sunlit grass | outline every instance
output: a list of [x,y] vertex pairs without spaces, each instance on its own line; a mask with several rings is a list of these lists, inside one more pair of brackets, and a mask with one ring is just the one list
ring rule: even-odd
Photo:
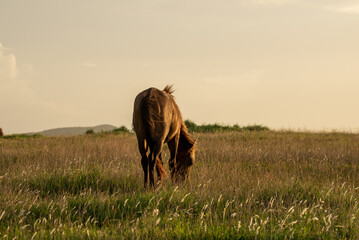
[[[344,238],[359,239],[359,167],[359,136],[354,134],[330,133],[300,133],[264,131],[260,132],[238,132],[193,134],[198,141],[198,149],[190,183],[175,186],[168,178],[160,189],[144,190],[141,164],[134,135],[93,135],[63,138],[0,139],[0,237],[7,239],[17,238],[31,239],[56,238],[79,239],[107,238],[200,239],[272,238],[283,239]],[[166,149],[163,158],[170,158]]]

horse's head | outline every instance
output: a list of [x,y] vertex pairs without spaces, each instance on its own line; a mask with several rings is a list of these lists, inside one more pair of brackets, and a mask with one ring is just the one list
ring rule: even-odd
[[194,163],[195,159],[195,147],[196,141],[191,138],[187,132],[182,132],[181,131],[176,160],[176,180],[181,181],[185,180],[186,178],[190,179],[190,173],[191,167]]

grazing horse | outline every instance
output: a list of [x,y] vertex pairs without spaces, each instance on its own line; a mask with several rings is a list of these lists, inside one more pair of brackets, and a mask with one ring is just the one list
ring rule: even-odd
[[190,136],[184,123],[179,109],[174,100],[172,86],[166,86],[163,91],[155,88],[150,88],[138,94],[134,101],[133,125],[137,138],[139,151],[141,155],[141,162],[144,173],[144,185],[146,189],[149,175],[150,186],[154,186],[154,169],[155,165],[160,185],[163,177],[166,179],[167,175],[164,168],[161,154],[164,143],[167,143],[170,151],[169,167],[172,181],[182,181],[189,177],[190,173],[190,169],[194,162],[195,156],[195,141]]
[[4,136],[4,134],[2,128],[0,128],[0,136]]

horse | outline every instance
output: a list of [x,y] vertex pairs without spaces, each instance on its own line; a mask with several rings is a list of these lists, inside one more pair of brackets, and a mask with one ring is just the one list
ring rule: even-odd
[[161,155],[164,144],[167,143],[170,153],[169,166],[172,182],[183,181],[187,179],[190,180],[190,170],[195,160],[195,145],[196,141],[189,135],[186,127],[182,119],[181,113],[174,99],[173,92],[173,86],[167,85],[162,91],[155,88],[150,88],[139,93],[136,97],[134,102],[133,123],[133,128],[136,134],[138,144],[138,148],[141,156],[141,162],[144,173],[144,187],[147,188],[148,176],[150,181],[150,186],[154,187],[154,168],[156,165],[159,186],[162,184],[162,178],[167,178],[166,172],[163,166],[162,155]]
[[0,128],[0,137],[3,136],[4,136],[4,134],[2,128]]

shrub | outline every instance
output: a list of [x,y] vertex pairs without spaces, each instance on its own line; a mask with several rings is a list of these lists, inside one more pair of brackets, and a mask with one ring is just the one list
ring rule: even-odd
[[265,126],[259,125],[250,125],[242,127],[241,128],[238,124],[232,125],[234,126],[227,125],[223,125],[215,123],[216,124],[211,124],[197,125],[197,124],[190,120],[185,120],[185,124],[187,127],[189,132],[197,132],[201,133],[206,132],[217,132],[238,131],[264,131],[269,130],[269,128]]
[[126,126],[122,126],[120,127],[113,130],[112,129],[112,133],[116,134],[123,133],[130,133],[130,131]]
[[93,129],[89,129],[86,131],[86,135],[90,135],[95,133]]

